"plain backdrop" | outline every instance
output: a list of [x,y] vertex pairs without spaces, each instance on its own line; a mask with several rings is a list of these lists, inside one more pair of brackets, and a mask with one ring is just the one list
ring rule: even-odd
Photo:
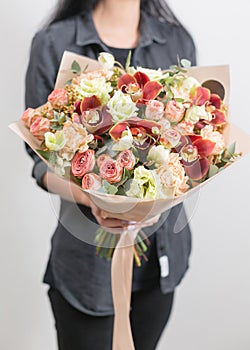
[[[54,1],[14,0],[1,5],[0,20],[1,66],[0,102],[1,123],[0,130],[1,179],[0,262],[0,348],[4,350],[56,350],[56,338],[53,320],[47,296],[47,286],[41,283],[50,248],[50,239],[56,224],[56,218],[49,195],[36,186],[30,175],[32,163],[24,150],[22,141],[8,129],[8,123],[18,120],[24,108],[24,79],[31,39],[48,12],[54,6]],[[250,167],[250,157],[247,155],[204,188],[197,197],[185,204],[190,214],[193,234],[193,248],[190,263],[190,268],[185,278],[177,289],[173,313],[157,350],[250,350],[250,231],[249,227]],[[195,0],[171,0],[170,5],[194,37],[197,48],[199,65],[210,65],[229,64],[231,73],[230,117],[232,122],[250,133],[249,83],[250,79],[249,53],[250,41],[249,1],[241,0],[231,3],[225,0],[211,0],[206,2]]]

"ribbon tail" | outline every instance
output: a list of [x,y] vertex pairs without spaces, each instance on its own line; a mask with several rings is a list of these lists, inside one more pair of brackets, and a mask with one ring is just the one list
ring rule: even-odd
[[122,234],[113,254],[111,269],[111,279],[113,300],[115,316],[114,315],[113,343],[112,350],[135,350],[131,328],[130,321],[130,305],[131,299],[132,279],[134,255],[134,241],[137,234],[138,230],[126,231]]

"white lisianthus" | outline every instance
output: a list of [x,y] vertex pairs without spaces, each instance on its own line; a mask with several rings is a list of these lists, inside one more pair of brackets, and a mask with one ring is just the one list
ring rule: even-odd
[[169,156],[169,150],[167,149],[162,145],[158,145],[156,146],[152,146],[148,153],[147,158],[149,160],[155,161],[153,162],[157,165],[158,165],[162,164],[168,160]]
[[150,79],[152,81],[158,81],[166,78],[169,77],[169,73],[167,73],[163,74],[161,69],[160,68],[156,70],[147,68],[139,67],[137,67],[137,71],[139,71],[146,74]]
[[187,91],[191,92],[198,87],[201,86],[200,82],[194,78],[192,77],[187,77],[187,78],[183,80],[182,84],[182,88],[185,90],[189,90]]
[[116,122],[120,122],[137,115],[138,108],[137,108],[135,103],[131,99],[130,95],[125,95],[121,90],[117,90],[107,104],[107,105],[112,116],[112,121],[116,123]]
[[107,103],[110,99],[110,95],[109,94],[112,90],[111,83],[105,81],[107,80],[103,77],[99,77],[97,78],[91,79],[85,78],[81,79],[80,84],[80,86],[76,86],[76,89],[81,96],[84,97],[89,97],[94,96],[94,95],[98,97],[103,105]]
[[204,119],[208,121],[211,121],[212,119],[212,115],[210,112],[206,111],[205,106],[199,106],[193,105],[193,106],[187,109],[185,115],[185,119],[187,122],[191,122],[192,124],[196,124],[200,119]]
[[134,197],[142,199],[154,200],[157,199],[164,198],[164,197],[160,183],[159,179],[155,171],[149,170],[145,168],[143,167],[145,166],[140,166],[135,169],[134,174],[134,179],[130,181],[130,187],[128,191],[126,191],[126,195],[130,197]]
[[114,67],[115,59],[113,55],[107,52],[101,52],[99,55],[98,60],[102,67],[108,69],[112,69]]
[[47,148],[51,151],[58,151],[62,149],[65,145],[66,141],[63,131],[56,131],[56,133],[48,132],[45,133],[45,144]]
[[129,128],[126,129],[128,130],[123,131],[121,138],[116,142],[114,144],[112,148],[115,151],[122,151],[127,150],[131,148],[133,144],[133,137],[131,132]]

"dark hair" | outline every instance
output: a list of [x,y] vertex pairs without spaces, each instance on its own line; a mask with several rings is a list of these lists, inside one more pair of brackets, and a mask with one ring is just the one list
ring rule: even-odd
[[[70,17],[93,8],[101,0],[58,0],[55,10],[50,19],[48,24],[51,24]],[[172,23],[177,25],[181,25],[181,24],[170,8],[167,4],[165,0],[141,0],[141,9],[162,21]]]

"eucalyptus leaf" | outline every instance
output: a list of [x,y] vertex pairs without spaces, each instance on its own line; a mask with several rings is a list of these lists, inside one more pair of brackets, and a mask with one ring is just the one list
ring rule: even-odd
[[46,151],[38,149],[36,149],[37,153],[39,153],[45,160],[49,161],[50,157],[51,157],[51,153],[53,152],[49,151]]
[[187,68],[191,67],[191,62],[189,60],[185,59],[181,59],[180,64],[181,62],[182,67]]
[[113,195],[117,193],[118,189],[116,186],[112,185],[106,181],[104,179],[102,182],[102,186],[106,193],[109,194],[113,194]]
[[209,178],[217,174],[219,170],[219,169],[216,165],[212,164],[211,164],[209,169],[208,176]]
[[72,73],[76,74],[80,74],[81,72],[81,68],[78,62],[74,60],[71,66],[71,69]]
[[236,146],[236,142],[233,142],[233,143],[229,145],[227,150],[230,155],[233,155],[235,152]]

